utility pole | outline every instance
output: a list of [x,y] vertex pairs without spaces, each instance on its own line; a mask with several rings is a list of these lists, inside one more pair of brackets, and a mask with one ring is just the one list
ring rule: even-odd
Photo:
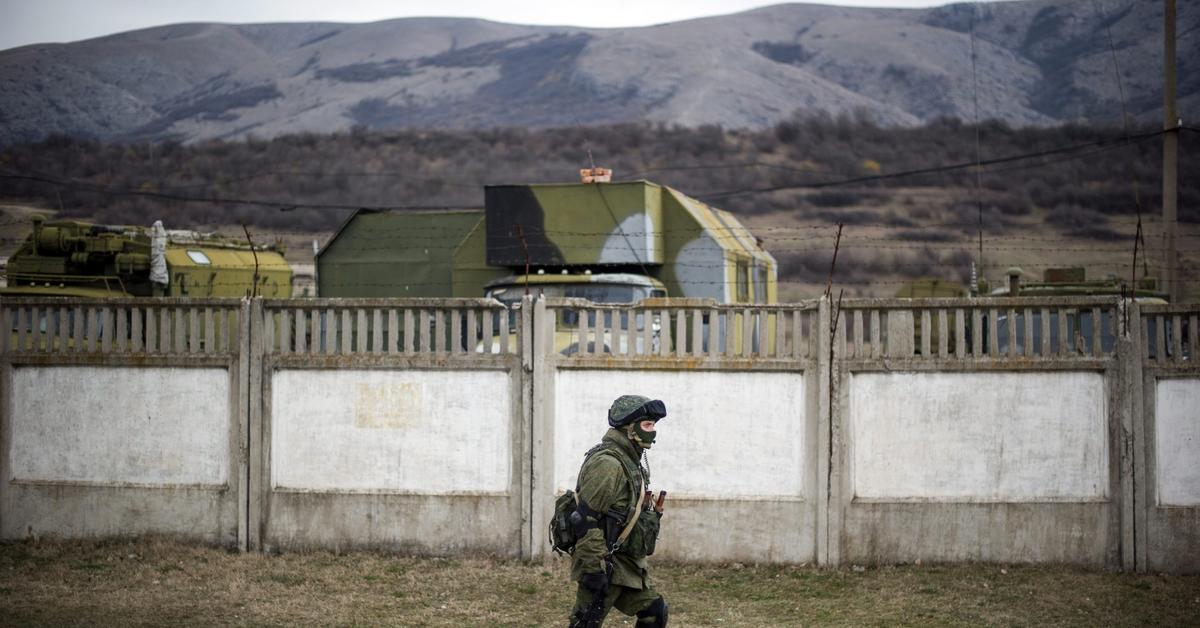
[[1165,261],[1164,267],[1167,293],[1171,303],[1178,302],[1181,293],[1179,285],[1177,251],[1177,162],[1179,122],[1176,100],[1176,0],[1164,0],[1164,80],[1163,93],[1164,97],[1163,190],[1163,214]]

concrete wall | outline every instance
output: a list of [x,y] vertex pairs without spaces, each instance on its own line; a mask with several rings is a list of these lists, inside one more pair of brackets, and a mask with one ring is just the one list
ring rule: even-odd
[[231,480],[237,477],[231,429],[236,422],[230,413],[231,379],[227,368],[80,366],[28,366],[11,367],[9,381],[8,467],[5,476],[2,536],[7,539],[34,536],[88,537],[153,533],[183,536],[230,544],[237,540],[239,509]]
[[1157,381],[1155,422],[1157,498],[1157,506],[1200,506],[1200,379],[1163,379]]
[[519,478],[521,444],[519,383],[510,370],[472,370],[467,362],[459,369],[400,368],[392,369],[268,369],[270,399],[264,438],[270,443],[265,464],[270,483],[263,500],[262,547],[290,549],[342,547],[382,548],[429,554],[443,554],[471,551],[518,556],[522,550]]
[[150,487],[189,485],[211,488],[224,488],[229,478],[228,405],[218,401],[228,399],[229,375],[222,369],[32,366],[15,368],[12,375],[13,417],[11,432],[13,441],[22,444],[11,452],[11,478],[17,482],[67,482],[96,485],[134,484]]
[[509,487],[512,448],[510,382],[507,373],[492,371],[284,370],[275,373],[272,385],[271,488],[313,491],[353,491],[402,492],[432,495],[457,493],[504,494]]
[[1106,499],[1108,492],[1107,408],[1103,377],[1100,373],[1061,372],[1021,373],[892,373],[859,373],[850,378],[849,426],[852,454],[850,470],[856,500],[984,502],[1090,501]]
[[977,560],[1011,562],[1062,562],[1100,566],[1120,566],[1119,508],[1111,500],[1113,469],[1110,457],[1111,420],[1108,388],[1102,373],[1065,371],[947,372],[925,371],[851,373],[844,381],[845,455],[835,467],[835,482],[841,487],[835,519],[840,522],[831,532],[832,553],[842,561],[856,563]]
[[574,489],[583,453],[599,442],[607,428],[607,409],[620,394],[640,394],[665,401],[669,416],[661,422],[656,444],[648,454],[653,478],[662,478],[662,488],[669,488],[671,496],[716,499],[804,499],[809,465],[805,428],[805,393],[802,373],[562,370],[556,375],[555,492]]
[[[619,306],[538,301],[511,315],[482,300],[241,301],[138,300],[59,302],[6,299],[0,309],[0,361],[0,538],[48,535],[83,537],[161,533],[256,549],[373,547],[440,555],[473,552],[537,558],[546,556],[545,523],[555,495],[574,485],[582,454],[603,436],[607,407],[618,394],[637,393],[666,400],[669,413],[649,460],[654,489],[670,492],[657,558],[703,561],[815,562],[828,564],[948,561],[1053,562],[1175,572],[1200,572],[1200,376],[1195,339],[1160,321],[1169,316],[1196,326],[1196,308],[1159,305],[1153,327],[1142,325],[1137,303],[1129,306],[1130,332],[1110,348],[1094,335],[1056,346],[1029,332],[1035,318],[999,314],[1042,310],[1035,324],[1064,326],[1072,312],[1117,307],[1097,300],[848,301],[831,348],[831,306],[714,308],[706,314],[768,339],[752,347],[703,338],[699,306],[654,310],[675,336],[652,343],[650,327],[625,352],[560,354],[554,350],[556,312],[571,308],[621,310]],[[46,311],[74,310],[68,326],[38,331]],[[1001,324],[1026,346],[985,344]],[[1171,353],[1147,354],[1142,329],[1154,332]],[[341,341],[314,347],[313,340],[335,325]],[[494,317],[516,321],[493,343]]]
[[1200,471],[1200,400],[1200,375],[1194,368],[1187,370],[1156,364],[1147,369],[1144,386],[1146,403],[1142,428],[1144,453],[1140,470],[1138,524],[1138,570],[1200,574]]
[[583,453],[599,442],[607,428],[607,409],[620,394],[639,394],[664,400],[669,413],[648,456],[652,491],[668,490],[669,498],[657,555],[674,559],[697,560],[753,560],[802,562],[815,560],[815,425],[808,410],[805,375],[795,372],[745,372],[722,370],[628,370],[558,369],[554,384],[554,494],[574,488]]

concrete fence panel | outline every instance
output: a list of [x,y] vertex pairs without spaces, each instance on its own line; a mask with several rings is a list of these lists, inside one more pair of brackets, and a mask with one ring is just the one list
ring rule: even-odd
[[1033,303],[1016,300],[896,300],[847,302],[837,318],[832,419],[835,486],[830,504],[830,554],[840,562],[877,563],[968,560],[1069,563],[1108,566],[1122,565],[1122,475],[1112,452],[1123,450],[1115,334],[1118,312],[1115,300],[1079,299]]
[[848,563],[973,560],[1047,562],[1174,572],[1200,572],[1200,367],[1196,366],[1198,305],[1146,305],[1109,298],[876,299],[777,305],[718,305],[706,300],[650,300],[634,305],[527,297],[515,307],[482,299],[378,300],[3,299],[0,315],[0,538],[172,535],[250,549],[376,547],[443,555],[476,551],[531,559],[547,557],[546,529],[555,496],[574,485],[582,454],[602,437],[610,401],[630,391],[665,400],[669,411],[660,443],[647,455],[655,489],[669,492],[658,556],[683,560]]
[[[808,343],[815,328],[816,307],[711,309],[600,307],[589,313],[588,308],[565,300],[551,302],[541,319],[545,343],[539,356],[548,367],[538,381],[543,411],[541,429],[535,428],[547,444],[536,449],[544,459],[541,501],[547,511],[555,495],[575,487],[583,453],[599,442],[606,430],[607,410],[620,394],[639,394],[664,400],[668,410],[659,441],[645,458],[651,473],[651,490],[668,490],[667,508],[657,554],[681,560],[803,562],[817,560],[817,506],[822,498],[817,479],[818,423],[815,405],[814,353]],[[585,332],[552,348],[549,341],[563,334],[564,321],[577,321],[596,330],[594,338]],[[640,338],[641,342],[594,342],[599,338]]]
[[1200,407],[1200,378],[1181,378],[1177,379],[1158,379],[1155,391],[1155,415],[1156,485],[1157,505],[1165,507],[1200,507],[1200,421],[1197,414]]
[[[322,548],[378,547],[436,554],[476,551],[515,556],[527,551],[523,478],[526,474],[525,371],[515,350],[524,335],[519,324],[512,329],[507,310],[494,301],[470,300],[422,302],[342,301],[268,302],[254,316],[263,342],[262,381],[266,402],[258,425],[261,445],[260,474],[252,507],[261,526],[251,540],[267,548]],[[521,309],[511,322],[521,323]]]
[[850,378],[849,438],[851,443],[850,469],[855,500],[1000,503],[1011,502],[1086,502],[1107,500],[1109,460],[1105,387],[1102,374],[1074,372],[1014,373],[893,372],[856,374]]
[[1138,505],[1138,569],[1179,573],[1200,573],[1200,409],[1200,364],[1196,362],[1200,343],[1197,324],[1200,305],[1144,305],[1139,308],[1141,325],[1137,327],[1143,398],[1141,421],[1137,422],[1139,460],[1136,489]]
[[246,406],[240,366],[244,361],[239,329],[245,305],[235,301],[6,299],[0,306],[0,321],[9,345],[0,357],[0,390],[3,401],[3,482],[0,486],[0,535],[9,540],[41,535],[80,538],[145,534],[173,535],[234,546],[244,537]]

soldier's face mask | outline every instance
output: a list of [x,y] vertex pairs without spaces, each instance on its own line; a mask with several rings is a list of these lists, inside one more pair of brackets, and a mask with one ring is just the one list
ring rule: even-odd
[[648,419],[644,419],[633,423],[633,435],[635,442],[643,448],[647,449],[651,448],[656,436],[656,420]]

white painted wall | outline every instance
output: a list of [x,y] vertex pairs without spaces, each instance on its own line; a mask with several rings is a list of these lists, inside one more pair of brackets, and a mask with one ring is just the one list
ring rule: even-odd
[[894,500],[933,500],[981,502],[1080,501],[1103,499],[1108,495],[1108,464],[1106,395],[1102,374],[1073,372],[1000,373],[910,373],[858,373],[850,378],[850,432],[853,482],[855,498]]
[[274,488],[333,491],[413,492],[422,494],[473,493],[503,494],[509,490],[511,461],[511,407],[509,374],[499,371],[413,371],[345,370],[276,370],[271,383],[271,481]]
[[802,374],[757,372],[568,370],[558,370],[555,379],[555,424],[554,428],[555,492],[574,488],[583,454],[600,440],[607,429],[607,411],[616,397],[625,394],[638,394],[664,400],[669,415],[659,425],[659,435],[649,455],[652,488],[680,497],[750,498],[803,498],[806,462],[804,383]]
[[159,485],[185,484],[222,485],[228,481],[230,457],[229,373],[224,368],[57,367],[15,367],[12,372],[12,432],[11,463],[14,479],[20,480]]
[[1155,410],[1156,472],[1158,505],[1175,506],[1200,506],[1200,379],[1160,379],[1157,383]]

